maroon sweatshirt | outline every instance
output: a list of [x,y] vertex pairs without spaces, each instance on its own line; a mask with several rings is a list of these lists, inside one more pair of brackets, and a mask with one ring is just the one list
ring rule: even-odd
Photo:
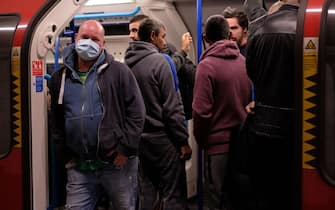
[[222,40],[216,42],[207,49],[203,54],[197,68],[195,81],[194,96],[192,107],[193,108],[194,130],[194,135],[197,142],[201,149],[207,150],[208,154],[215,154],[227,152],[229,148],[230,133],[231,128],[240,124],[245,120],[247,114],[244,107],[249,103],[251,91],[251,83],[247,75],[245,64],[245,58],[241,55],[238,47],[235,42],[227,40]]

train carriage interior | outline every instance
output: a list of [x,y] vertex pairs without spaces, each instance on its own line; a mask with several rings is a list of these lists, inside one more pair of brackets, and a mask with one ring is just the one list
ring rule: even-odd
[[[96,1],[89,1],[80,8],[76,13],[72,13],[72,19],[68,18],[71,22],[55,24],[65,26],[65,28],[57,31],[59,33],[57,37],[52,37],[53,46],[47,51],[46,57],[47,72],[50,74],[62,65],[62,60],[61,53],[65,46],[72,42],[71,31],[76,31],[81,22],[90,18],[98,20],[103,24],[106,34],[106,41],[105,48],[119,61],[123,62],[125,52],[128,46],[130,40],[128,36],[129,32],[128,25],[129,21],[134,15],[141,14],[147,15],[162,22],[167,27],[167,41],[175,46],[180,46],[182,33],[190,32],[194,40],[198,40],[197,33],[196,4],[196,0],[159,1],[157,0],[127,0],[123,1]],[[222,11],[228,6],[242,9],[242,1],[225,1],[207,0],[202,2],[202,28],[207,17],[213,14],[222,14]],[[186,163],[188,198],[194,198],[197,194],[197,156],[193,155],[192,159]],[[193,149],[194,154],[198,153],[196,144],[192,132],[192,119],[188,126],[190,135],[189,141]],[[188,56],[194,63],[197,63],[197,50],[196,41],[194,41]],[[275,0],[265,2],[270,6]],[[54,163],[50,159],[47,164]],[[57,187],[57,183],[53,183],[54,187]],[[53,27],[50,24],[49,29]],[[56,21],[53,18],[51,20]],[[52,156],[48,156],[52,159]]]
[[[105,28],[106,36],[106,40],[105,49],[114,56],[116,60],[123,62],[125,52],[128,46],[130,40],[128,36],[129,32],[128,25],[129,21],[134,15],[141,14],[145,14],[162,22],[167,27],[167,41],[175,46],[180,46],[182,33],[190,32],[194,40],[198,40],[197,39],[197,22],[194,14],[196,14],[196,2],[192,0],[170,1],[165,1],[149,0],[144,1],[128,0],[121,3],[112,0],[110,4],[106,1],[101,1],[97,4],[92,1],[88,1],[85,5],[81,6],[77,12],[72,14],[72,19],[67,19],[71,22],[63,23],[55,23],[53,24],[65,26],[63,30],[58,30],[58,37],[52,37],[52,41],[54,45],[50,47],[45,57],[46,59],[47,72],[50,74],[62,65],[62,59],[61,54],[63,49],[72,42],[72,31],[76,31],[81,23],[88,19],[95,19],[101,22]],[[204,1],[202,6],[203,17],[202,26],[208,16],[212,14],[221,14],[224,8],[228,6],[242,8],[242,4],[235,1],[224,1],[220,2],[212,0]],[[197,194],[197,156],[194,155],[192,159],[186,162],[188,198],[194,198]],[[57,194],[59,190],[57,186],[57,175],[53,176],[51,175],[49,181],[49,186],[53,185],[57,190],[50,191],[52,195],[58,198]],[[196,54],[197,50],[195,41],[192,44],[191,50],[188,56],[195,64],[197,61]],[[189,140],[195,154],[197,154],[197,147],[193,136],[191,134]],[[192,120],[189,123],[189,133],[192,134]],[[45,164],[51,165],[53,157],[49,155],[49,162]],[[54,201],[56,204],[60,201]],[[52,28],[51,24],[48,29]]]
[[[65,46],[72,42],[71,37],[71,31],[76,31],[81,22],[90,18],[96,19],[102,23],[105,29],[106,35],[106,41],[105,48],[119,61],[123,62],[124,58],[124,54],[130,42],[128,25],[129,21],[134,15],[141,14],[145,14],[162,22],[167,27],[167,41],[175,46],[180,46],[182,33],[190,32],[194,40],[198,40],[197,39],[197,23],[194,14],[196,14],[196,6],[195,1],[189,0],[182,0],[173,2],[165,1],[125,1],[125,3],[116,3],[113,1],[109,4],[103,1],[101,5],[95,5],[93,1],[89,1],[76,13],[71,21],[61,32],[56,39],[54,47],[46,54],[46,63],[48,68],[47,72],[50,74],[62,64],[61,52]],[[218,1],[211,0],[203,2],[203,25],[208,16],[212,14],[221,14],[224,8],[228,6],[233,7],[242,8],[242,4],[236,1],[223,1],[218,5]],[[195,197],[197,193],[197,159],[195,155],[186,164],[188,191],[188,197],[191,198]],[[196,42],[194,41],[192,44],[191,50],[188,56],[195,64],[197,62],[196,55]],[[189,141],[194,151],[194,154],[197,154],[197,147],[193,136],[190,135]],[[189,123],[189,133],[192,134],[192,120]]]

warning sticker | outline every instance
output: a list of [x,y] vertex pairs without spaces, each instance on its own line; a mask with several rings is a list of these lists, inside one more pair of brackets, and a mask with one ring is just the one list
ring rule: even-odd
[[307,37],[305,38],[304,39],[304,59],[303,63],[304,67],[304,72],[309,72],[313,74],[315,74],[317,70],[318,58],[318,38],[312,37]]
[[37,61],[32,61],[32,75],[35,76],[42,76],[43,74],[43,61],[41,60],[35,60]]
[[306,45],[305,48],[305,49],[309,50],[307,49],[316,49],[316,46],[314,42],[312,42],[314,41],[310,39]]
[[43,77],[41,76],[36,76],[35,78],[36,92],[43,92]]
[[318,49],[319,42],[318,38],[314,37],[305,37],[304,40],[304,52],[316,52]]

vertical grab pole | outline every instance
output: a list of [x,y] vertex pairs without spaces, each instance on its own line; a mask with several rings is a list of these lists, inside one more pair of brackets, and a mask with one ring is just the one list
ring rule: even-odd
[[58,70],[59,66],[59,52],[60,40],[59,36],[57,36],[55,42],[55,48],[54,46],[55,50],[55,53],[54,58],[55,56],[54,61],[54,68],[53,72],[56,72],[54,71]]
[[197,0],[197,38],[198,36],[197,43],[197,62],[199,63],[202,52],[202,0]]
[[[198,150],[198,164],[197,179],[198,205],[198,210],[203,210],[203,163],[203,158],[202,151],[200,150]],[[202,52],[202,0],[197,0],[197,63],[199,63]]]
[[71,40],[73,44],[75,41],[75,36],[76,32],[75,28],[74,19],[72,19],[70,23],[70,30],[72,30],[71,36]]
[[[59,179],[59,173],[57,167],[56,147],[54,143],[53,142],[49,142],[49,149],[51,166],[50,167],[50,174],[52,174],[50,182],[51,182],[50,187],[51,187],[49,207],[48,206],[47,210],[52,210],[61,205],[61,199],[60,192],[61,192],[58,181]],[[60,54],[59,50],[60,44],[60,38],[61,37],[57,36],[55,41],[55,45],[54,50],[55,48],[54,61],[53,70],[51,73],[56,72],[59,68],[59,60]],[[75,28],[74,21],[73,19],[70,23],[70,31],[68,32],[64,32],[65,37],[66,36],[70,36],[73,44],[75,41]],[[43,77],[48,80],[52,77],[48,73]]]

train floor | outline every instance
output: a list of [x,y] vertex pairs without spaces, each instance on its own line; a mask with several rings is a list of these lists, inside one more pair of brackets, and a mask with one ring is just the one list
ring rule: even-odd
[[[197,198],[196,196],[194,197],[193,197],[189,199],[188,200],[188,209],[186,210],[196,210],[198,209],[198,205]],[[103,207],[99,207],[95,210],[114,210],[112,209],[108,209]],[[63,207],[59,207],[61,208],[53,208],[53,210],[65,210],[65,208]],[[207,210],[205,207],[204,210]]]

